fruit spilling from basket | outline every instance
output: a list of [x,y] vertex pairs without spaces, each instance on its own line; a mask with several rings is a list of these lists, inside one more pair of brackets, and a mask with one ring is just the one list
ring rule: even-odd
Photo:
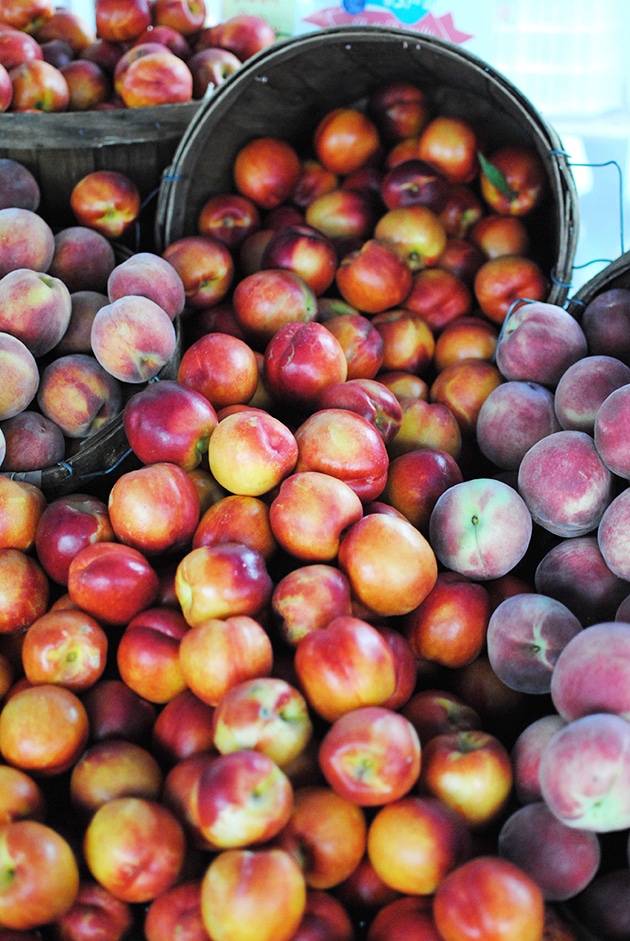
[[[240,150],[233,166],[234,189],[207,199],[194,234],[107,266],[107,276],[78,288],[88,262],[56,268],[54,245],[48,262],[21,253],[0,279],[0,291],[19,276],[74,299],[79,292],[101,294],[85,317],[81,352],[127,389],[119,416],[137,465],[109,482],[52,500],[30,483],[0,475],[0,756],[0,926],[84,938],[88,908],[109,919],[112,940],[137,931],[150,941],[176,937],[185,923],[198,941],[397,940],[580,938],[579,922],[596,932],[623,935],[627,922],[630,749],[628,670],[630,571],[627,543],[629,458],[630,352],[616,337],[630,317],[630,289],[599,293],[576,317],[548,300],[549,275],[536,260],[527,222],[549,195],[536,151],[515,145],[486,152],[471,123],[436,112],[412,83],[376,88],[365,109],[334,108],[316,125],[306,154],[278,137],[255,138]],[[55,350],[71,328],[44,352],[3,330],[35,363],[13,421],[34,402],[45,417],[47,369],[59,369]],[[174,379],[155,378],[173,348],[156,361],[136,339],[168,337],[178,318],[186,342]],[[2,212],[37,225],[36,206]],[[76,252],[91,234],[110,240],[85,220]],[[34,233],[15,252],[38,247]]]

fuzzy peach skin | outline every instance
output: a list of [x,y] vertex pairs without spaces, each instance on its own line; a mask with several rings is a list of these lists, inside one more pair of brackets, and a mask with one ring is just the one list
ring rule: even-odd
[[480,579],[494,579],[508,573],[521,561],[529,546],[533,527],[531,515],[523,499],[515,489],[496,478],[474,478],[455,485],[445,491],[437,500],[429,521],[429,538],[439,561],[448,568],[468,577]]

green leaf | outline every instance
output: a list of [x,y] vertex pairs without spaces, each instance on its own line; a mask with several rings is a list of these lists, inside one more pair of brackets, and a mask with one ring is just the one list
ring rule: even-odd
[[501,171],[479,152],[478,157],[481,167],[483,173],[494,187],[507,198],[511,201],[517,197],[518,193],[510,187],[505,177]]

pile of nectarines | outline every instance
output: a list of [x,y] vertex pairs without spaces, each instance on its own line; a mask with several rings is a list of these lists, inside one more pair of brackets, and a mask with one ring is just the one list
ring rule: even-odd
[[[97,214],[56,234],[17,195],[37,188],[17,164],[0,166],[14,182],[13,204],[0,209],[0,430],[3,434],[0,495],[0,928],[31,937],[87,939],[98,915],[104,941],[170,941],[184,932],[191,941],[510,941],[579,940],[587,929],[606,939],[629,937],[630,839],[630,564],[628,551],[630,370],[627,330],[630,290],[604,291],[575,316],[547,299],[548,277],[530,253],[528,218],[548,196],[543,165],[532,147],[505,145],[486,155],[472,122],[435,112],[424,93],[410,82],[376,87],[364,108],[334,108],[315,126],[308,154],[271,135],[246,142],[233,164],[234,191],[208,196],[193,234],[118,262]],[[62,441],[83,436],[117,411],[135,462],[133,468],[54,500],[13,472],[44,466],[27,443],[43,436],[24,420],[54,425]],[[186,339],[175,379],[157,376],[172,353],[175,320]]]

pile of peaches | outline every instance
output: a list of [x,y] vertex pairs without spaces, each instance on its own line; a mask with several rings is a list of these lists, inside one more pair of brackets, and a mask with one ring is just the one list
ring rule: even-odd
[[[78,239],[44,230],[34,208],[6,206],[7,234],[26,227],[5,268],[0,287],[23,278],[36,297],[61,283],[73,301],[67,325],[48,352],[29,355],[54,373],[80,292],[101,294],[83,321],[81,354],[124,387],[119,410],[137,467],[68,496],[50,500],[35,486],[7,472],[0,480],[0,926],[20,938],[86,939],[97,917],[105,939],[220,941],[529,941],[627,938],[630,877],[630,558],[627,545],[630,466],[626,429],[630,410],[630,290],[603,291],[576,317],[546,300],[549,278],[530,255],[528,219],[548,196],[544,167],[533,148],[506,144],[486,154],[471,122],[438,112],[414,83],[396,82],[374,89],[365,108],[335,107],[315,125],[308,155],[272,135],[244,143],[233,164],[233,191],[209,196],[199,213],[198,230],[163,249],[104,263],[100,282],[76,282],[97,259],[96,241],[109,238],[83,216]],[[158,379],[160,343],[179,320],[186,340],[175,379]],[[19,341],[4,323],[0,355],[6,409],[23,387],[9,350]],[[29,400],[40,419],[60,399],[43,372]],[[65,370],[73,402],[89,383]],[[49,262],[26,255],[47,244]]]
[[50,0],[5,0],[0,6],[0,112],[73,112],[184,103],[202,99],[254,54],[276,41],[276,32],[269,22],[260,16],[244,14],[210,25],[204,0],[97,0],[95,7],[95,28],[73,11]]

